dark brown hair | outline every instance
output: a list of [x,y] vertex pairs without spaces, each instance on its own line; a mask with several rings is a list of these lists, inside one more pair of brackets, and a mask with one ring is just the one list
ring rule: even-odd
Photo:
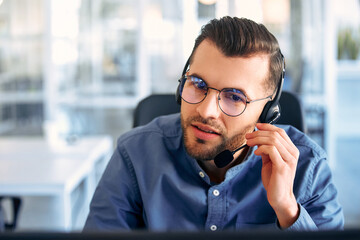
[[249,57],[256,54],[264,54],[269,55],[270,59],[269,74],[267,85],[270,89],[275,89],[280,79],[282,72],[283,57],[280,50],[278,42],[275,37],[271,34],[263,24],[258,24],[251,20],[243,18],[231,17],[227,16],[220,19],[214,19],[202,27],[200,34],[196,39],[190,58],[190,63],[192,60],[193,54],[202,41],[206,39],[212,41],[223,54],[228,57]]

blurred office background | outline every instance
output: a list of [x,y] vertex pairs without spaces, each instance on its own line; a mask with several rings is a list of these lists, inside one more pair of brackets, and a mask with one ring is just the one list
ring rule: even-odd
[[[61,138],[78,137],[103,134],[111,135],[115,141],[118,136],[132,128],[133,112],[136,105],[142,98],[155,93],[174,93],[184,64],[190,53],[200,27],[211,19],[227,15],[249,18],[262,23],[278,38],[287,63],[285,89],[297,93],[302,101],[306,118],[307,132],[315,141],[326,149],[344,209],[347,228],[360,227],[360,164],[357,150],[360,146],[360,128],[358,123],[360,116],[360,0],[354,0],[185,0],[0,0],[0,137],[17,136],[48,136]],[[20,213],[19,229],[29,226]],[[83,220],[73,229],[79,229]],[[37,214],[34,210],[34,220]]]

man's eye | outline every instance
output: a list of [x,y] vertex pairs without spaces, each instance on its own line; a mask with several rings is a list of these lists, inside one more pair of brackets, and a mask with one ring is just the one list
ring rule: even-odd
[[243,95],[241,94],[235,93],[232,91],[230,92],[226,92],[224,93],[225,97],[228,101],[231,101],[237,103],[244,102],[245,100],[243,99],[245,99]]
[[203,82],[198,82],[197,84],[196,82],[196,87],[203,90],[206,89],[206,84]]
[[233,94],[228,96],[229,100],[233,101],[234,102],[242,102],[243,101],[243,97],[242,99],[239,95]]
[[196,78],[193,78],[192,81],[193,85],[197,88],[202,90],[206,90],[207,88],[207,86],[205,82],[200,79]]
[[242,98],[239,96],[234,94],[234,95],[231,96],[232,100],[235,101],[242,101]]

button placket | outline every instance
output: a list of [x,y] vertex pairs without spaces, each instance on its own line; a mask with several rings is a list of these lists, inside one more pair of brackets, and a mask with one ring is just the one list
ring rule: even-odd
[[208,215],[206,223],[206,228],[211,231],[219,231],[223,226],[223,220],[226,214],[226,194],[223,193],[221,186],[217,185],[213,185],[208,191]]

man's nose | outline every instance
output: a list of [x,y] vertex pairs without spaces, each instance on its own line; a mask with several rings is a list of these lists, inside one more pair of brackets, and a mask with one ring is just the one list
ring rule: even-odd
[[209,89],[206,97],[203,101],[199,103],[196,110],[204,119],[209,118],[213,118],[215,119],[219,117],[221,113],[221,111],[218,105],[218,100],[219,92],[216,90]]

